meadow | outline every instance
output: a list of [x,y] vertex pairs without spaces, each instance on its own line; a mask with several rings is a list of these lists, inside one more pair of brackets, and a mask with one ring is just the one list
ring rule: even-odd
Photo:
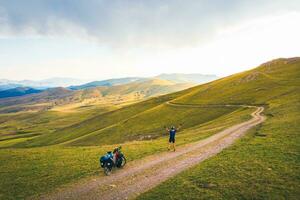
[[[177,134],[177,145],[185,145],[208,137],[226,128],[250,118],[250,114],[254,108],[230,107],[225,105],[263,105],[266,109],[267,121],[231,147],[215,157],[204,162],[192,169],[182,173],[141,196],[140,199],[162,199],[171,198],[176,199],[223,198],[227,199],[246,198],[294,198],[299,196],[299,133],[299,125],[300,95],[300,60],[296,58],[274,60],[251,70],[178,92],[156,97],[140,102],[118,107],[86,108],[75,113],[64,113],[57,111],[50,111],[34,113],[29,112],[18,115],[13,113],[2,115],[0,119],[6,122],[0,126],[1,133],[0,137],[0,199],[21,199],[49,192],[59,187],[64,187],[80,179],[104,175],[98,164],[99,156],[119,145],[123,145],[123,150],[129,161],[134,160],[166,150],[167,142],[167,134],[163,126],[183,124],[183,129]],[[196,105],[200,107],[183,107],[171,105],[169,102],[185,105]],[[7,131],[11,131],[11,135],[5,135]]]
[[262,125],[253,130],[238,142],[218,155],[176,176],[160,185],[152,190],[141,195],[138,199],[144,200],[151,199],[295,199],[299,199],[300,193],[300,178],[299,174],[300,168],[300,125],[299,127],[300,119],[299,115],[300,107],[300,91],[298,87],[296,91],[288,93],[280,97],[270,101],[265,113],[268,117],[267,121]]
[[[99,166],[98,158],[107,151],[116,147],[116,145],[88,146],[86,147],[68,147],[61,145],[54,145],[56,146],[29,148],[12,148],[0,150],[0,161],[1,167],[0,172],[1,176],[0,185],[0,199],[22,199],[27,197],[39,195],[61,186],[70,184],[82,178],[89,178],[95,176],[104,176],[103,171]],[[230,126],[250,118],[249,114],[254,110],[252,109],[241,108],[227,115],[225,115],[214,120],[197,126],[192,129],[187,129],[178,133],[177,140],[177,145],[179,146],[194,142],[205,138]],[[150,155],[165,151],[167,150],[167,132],[165,136],[151,140],[135,141],[118,144],[122,146],[123,150],[129,162]]]

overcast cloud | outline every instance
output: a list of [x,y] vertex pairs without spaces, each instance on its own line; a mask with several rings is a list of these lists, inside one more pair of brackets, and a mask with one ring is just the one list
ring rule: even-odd
[[263,62],[280,57],[291,57],[300,55],[300,0],[294,0],[129,0],[0,0],[0,78],[17,79],[41,79],[55,77],[69,77],[89,79],[100,79],[130,76],[152,76],[162,73],[195,73],[214,74],[223,76],[249,69],[258,65]]
[[81,0],[0,0],[0,33],[3,37],[7,36],[16,35],[30,36],[41,35],[53,36],[60,35],[68,35],[82,38],[83,39],[93,39],[102,44],[118,47],[134,47],[153,46],[157,47],[166,46],[184,46],[195,45],[207,41],[215,35],[219,29],[239,23],[240,21],[265,15],[295,10],[299,10],[300,3],[296,0],[283,1],[275,0],[254,0],[250,1],[236,0],[172,0],[172,1],[160,0]]

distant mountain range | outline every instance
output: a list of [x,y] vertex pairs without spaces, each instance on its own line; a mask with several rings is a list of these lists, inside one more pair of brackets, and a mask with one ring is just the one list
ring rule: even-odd
[[157,79],[170,81],[174,83],[188,83],[199,84],[209,82],[217,79],[219,78],[215,75],[192,74],[182,74],[177,73],[173,74],[163,74],[153,77],[148,78],[138,77],[130,77],[114,79],[110,79],[99,81],[95,81],[87,83],[82,85],[73,86],[67,87],[70,89],[75,90],[84,89],[102,86],[113,86],[125,84],[133,82],[141,82],[153,79]]
[[23,85],[19,84],[11,83],[1,82],[1,79],[0,81],[0,91],[8,90],[20,87],[23,87]]
[[[145,90],[144,85],[151,86],[151,92],[147,92],[149,93],[144,96],[151,96],[165,93],[172,92],[187,88],[187,86],[204,83],[217,79],[218,77],[214,75],[190,74],[162,74],[152,78],[134,77],[129,77],[96,81],[81,84],[83,81],[77,79],[67,78],[54,78],[38,81],[25,80],[21,81],[13,81],[4,79],[0,79],[0,98],[15,97],[31,94],[39,93],[45,90],[52,88],[65,88],[65,92],[69,90],[85,90],[98,87],[101,87],[102,92],[114,90],[119,87],[110,88],[110,90],[107,88],[115,86],[127,85],[131,83],[135,83],[130,86],[137,88],[138,84],[142,84]],[[154,84],[156,89],[154,91],[153,89]],[[100,89],[96,89],[99,91]]]
[[70,86],[69,89],[76,90],[80,89],[84,89],[96,87],[101,86],[112,86],[125,84],[136,81],[144,79],[145,78],[137,77],[125,77],[127,78],[110,79],[99,81],[95,81],[87,83],[82,85],[74,86]]
[[[124,84],[109,86],[100,86],[77,90],[73,90],[61,87],[55,88],[51,88],[44,90],[38,91],[34,94],[29,94],[29,90],[27,95],[21,96],[21,92],[16,92],[22,88],[11,89],[11,92],[6,97],[10,96],[10,98],[0,98],[0,113],[6,113],[31,110],[31,111],[48,110],[58,106],[74,105],[78,107],[83,106],[87,106],[99,104],[112,104],[117,105],[129,102],[134,102],[142,100],[146,98],[152,97],[182,90],[193,86],[196,84],[188,83],[175,83],[170,81],[157,79],[146,79],[143,81],[139,80]],[[15,94],[15,98],[11,97]]]
[[0,91],[3,90],[11,89],[19,87],[28,87],[36,89],[43,89],[59,87],[67,87],[73,85],[77,85],[82,84],[88,82],[82,80],[71,78],[49,78],[51,79],[39,80],[41,81],[26,80],[16,81],[14,80],[0,79]]
[[41,92],[43,90],[39,90],[27,87],[16,87],[18,88],[7,89],[9,90],[0,91],[0,98],[14,97],[21,96],[29,94],[33,94]]

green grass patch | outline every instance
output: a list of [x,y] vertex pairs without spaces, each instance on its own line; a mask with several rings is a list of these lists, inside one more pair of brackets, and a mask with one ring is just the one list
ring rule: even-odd
[[[227,107],[195,108],[168,106],[165,102],[172,101],[176,103],[208,105],[222,104],[262,104],[267,106],[266,112],[267,120],[262,126],[252,132],[232,146],[215,157],[208,160],[190,170],[186,171],[139,197],[141,199],[283,199],[296,199],[300,196],[299,167],[299,142],[300,63],[298,59],[281,59],[249,71],[237,74],[209,83],[175,93],[154,98],[114,110],[103,108],[86,107],[73,114],[58,112],[16,112],[22,108],[1,106],[0,118],[0,148],[6,148],[0,150],[0,199],[21,199],[46,192],[85,177],[103,175],[98,165],[98,157],[115,146],[108,144],[123,143],[125,153],[129,161],[167,150],[167,134],[163,130],[163,125],[184,123],[184,129],[177,134],[177,144],[182,145],[200,140],[249,118],[250,109]],[[7,109],[18,113],[5,113]]]
[[238,108],[196,108],[176,107],[163,104],[152,109],[150,109],[138,115],[131,117],[112,126],[98,131],[96,131],[81,138],[77,139],[68,145],[77,145],[81,146],[85,145],[106,144],[113,144],[122,143],[126,141],[141,140],[146,137],[153,138],[162,137],[165,133],[164,126],[171,126],[172,124],[176,126],[179,124],[183,124],[185,129],[191,128],[197,125],[205,123],[224,115],[228,114],[232,112]]
[[[104,145],[106,146],[74,147],[65,147],[59,146],[32,148],[12,149],[1,149],[0,152],[0,195],[0,199],[22,199],[34,195],[38,195],[52,190],[58,187],[85,177],[94,176],[103,176],[103,171],[99,167],[98,159],[100,155],[103,155],[106,151],[111,150],[116,146],[112,145]],[[206,138],[232,125],[249,119],[249,114],[254,110],[242,108],[234,112],[223,116],[211,122],[197,126],[192,129],[184,129],[177,134],[177,145],[180,146]],[[166,136],[157,139],[144,141],[134,141],[123,144],[123,150],[129,162],[130,161],[161,152],[166,151],[168,138],[166,133]]]
[[243,138],[232,146],[211,159],[207,160],[193,168],[185,171],[161,184],[157,187],[142,195],[138,199],[142,200],[151,199],[251,199],[299,199],[300,193],[300,125],[299,127],[300,119],[299,113],[300,109],[300,92],[296,93],[289,93],[279,99],[275,99],[271,101],[269,107],[266,111],[267,115],[270,116],[264,124],[252,130]]

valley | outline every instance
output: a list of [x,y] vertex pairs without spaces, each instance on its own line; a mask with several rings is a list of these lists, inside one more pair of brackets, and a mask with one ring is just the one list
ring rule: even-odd
[[218,1],[196,0],[187,1],[177,0],[152,1],[142,0],[135,1],[81,0],[0,0],[0,200],[196,200],[300,200],[300,2],[296,0]]
[[78,90],[71,90],[64,88],[58,88],[48,89],[39,93],[17,97],[4,98],[0,99],[0,121],[2,122],[0,126],[0,138],[2,146],[8,146],[12,144],[16,141],[27,140],[46,133],[50,133],[63,128],[100,114],[110,111],[162,94],[183,89],[193,85],[192,83],[181,83],[177,84],[169,81],[155,79],[147,80],[129,83],[113,86],[101,86]]

